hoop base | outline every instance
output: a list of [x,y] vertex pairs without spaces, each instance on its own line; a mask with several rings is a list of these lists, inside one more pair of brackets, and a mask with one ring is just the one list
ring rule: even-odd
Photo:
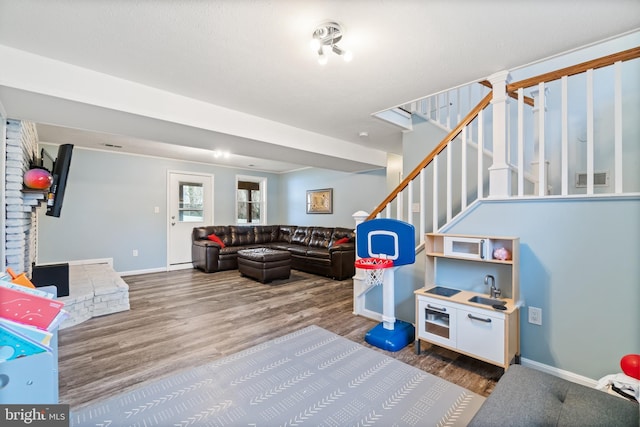
[[385,329],[382,322],[377,325],[365,334],[365,341],[371,345],[389,351],[395,352],[400,350],[405,347],[414,340],[415,334],[415,329],[413,325],[404,321],[396,320],[394,324],[394,329],[392,330]]

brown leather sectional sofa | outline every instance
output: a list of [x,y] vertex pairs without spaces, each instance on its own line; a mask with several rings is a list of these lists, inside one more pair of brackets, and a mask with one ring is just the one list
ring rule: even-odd
[[[330,227],[275,225],[243,226],[229,225],[227,226],[216,226],[194,227],[192,234],[192,260],[194,267],[208,273],[238,268],[237,251],[242,249],[264,247],[289,251],[291,255],[291,268],[340,280],[352,277],[355,273],[355,231],[347,228]],[[213,234],[223,242],[224,247],[208,238]],[[348,242],[336,244],[339,240]]]

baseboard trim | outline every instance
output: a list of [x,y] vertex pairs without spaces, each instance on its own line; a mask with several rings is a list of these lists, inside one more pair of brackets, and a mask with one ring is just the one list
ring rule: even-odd
[[362,309],[359,313],[354,312],[355,315],[357,315],[371,319],[377,321],[382,321],[382,314],[376,312],[365,308],[366,309]]
[[98,264],[107,264],[113,268],[113,258],[100,258],[98,259],[86,259],[82,260],[64,261],[58,261],[42,263],[36,263],[37,266],[41,266],[54,265],[64,263],[71,265],[75,265]]
[[547,373],[571,382],[583,385],[594,389],[598,382],[599,381],[568,371],[564,370],[525,358],[521,358],[521,365]]
[[172,271],[181,270],[192,269],[194,268],[193,263],[189,262],[188,263],[174,264],[168,266],[166,270],[167,271]]

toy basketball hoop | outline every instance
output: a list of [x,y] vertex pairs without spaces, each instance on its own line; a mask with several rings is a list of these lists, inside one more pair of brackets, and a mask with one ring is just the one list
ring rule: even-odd
[[375,286],[383,284],[384,274],[385,269],[393,267],[394,263],[392,259],[374,258],[361,258],[355,261],[355,267],[364,270],[365,282],[367,286]]

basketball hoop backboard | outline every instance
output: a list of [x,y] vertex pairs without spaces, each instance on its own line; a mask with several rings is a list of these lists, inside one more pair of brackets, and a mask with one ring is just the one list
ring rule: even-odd
[[393,260],[393,265],[396,266],[415,263],[415,229],[412,225],[405,222],[393,219],[381,218],[366,221],[358,225],[356,229],[357,241],[357,253],[360,258],[385,258]]

